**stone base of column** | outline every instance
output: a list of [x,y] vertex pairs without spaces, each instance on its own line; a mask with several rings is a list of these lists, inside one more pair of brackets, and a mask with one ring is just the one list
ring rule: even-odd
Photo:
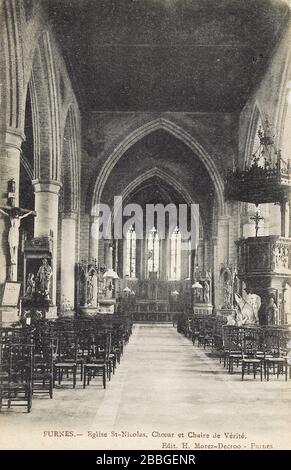
[[67,310],[69,311],[61,312],[60,311],[59,318],[65,317],[68,317],[73,318],[75,315],[75,311],[73,310]]

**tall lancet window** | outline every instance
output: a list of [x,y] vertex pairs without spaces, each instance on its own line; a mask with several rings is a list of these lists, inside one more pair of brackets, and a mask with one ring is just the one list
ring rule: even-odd
[[133,226],[131,226],[127,233],[126,238],[126,275],[130,278],[135,278],[136,276],[136,234],[135,230]]
[[181,233],[178,227],[176,227],[171,236],[170,241],[170,279],[175,280],[180,280],[181,278]]
[[147,245],[148,265],[148,271],[149,277],[158,277],[159,275],[160,247],[160,242],[159,237],[157,231],[155,227],[153,227],[149,234],[148,239]]

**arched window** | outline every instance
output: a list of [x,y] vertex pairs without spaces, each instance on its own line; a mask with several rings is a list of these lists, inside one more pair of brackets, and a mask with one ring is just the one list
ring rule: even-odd
[[174,280],[180,280],[181,278],[181,233],[178,227],[176,227],[171,236],[170,241],[170,278]]
[[131,226],[127,233],[126,238],[126,275],[130,278],[135,278],[136,276],[136,234],[135,230],[133,226]]
[[160,248],[160,242],[159,237],[157,231],[155,227],[153,227],[149,234],[148,239],[147,247],[148,263],[148,271],[149,277],[158,277],[159,275],[159,264],[160,252],[159,254]]

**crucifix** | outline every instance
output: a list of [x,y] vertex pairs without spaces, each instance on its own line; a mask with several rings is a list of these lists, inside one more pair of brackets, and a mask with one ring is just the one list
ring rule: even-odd
[[250,219],[255,221],[255,230],[256,236],[255,234],[256,238],[258,236],[259,224],[261,220],[264,220],[264,217],[260,216],[259,212],[257,211],[255,215],[255,216],[250,217]]
[[10,253],[10,280],[17,280],[17,257],[19,242],[19,232],[20,224],[22,219],[31,215],[36,215],[35,211],[23,209],[15,206],[14,202],[15,200],[15,183],[14,179],[10,179],[8,183],[8,192],[7,197],[8,201],[8,205],[4,207],[0,207],[0,213],[9,218],[10,226],[8,236],[8,241]]

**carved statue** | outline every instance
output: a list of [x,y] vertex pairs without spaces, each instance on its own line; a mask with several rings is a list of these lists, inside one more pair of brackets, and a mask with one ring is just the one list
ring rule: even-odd
[[29,299],[32,298],[35,292],[35,277],[33,273],[29,273],[27,281],[27,286],[26,291],[24,297],[25,298]]
[[90,273],[87,279],[87,304],[90,305],[92,304],[93,300],[93,275],[94,274]]
[[231,283],[229,279],[226,279],[224,285],[224,307],[227,308],[231,308],[232,304],[231,300],[232,296],[232,290]]
[[42,259],[42,264],[39,269],[36,278],[36,286],[38,291],[43,295],[44,295],[45,299],[49,300],[50,285],[50,281],[52,276],[52,269],[48,262],[49,261],[45,258]]
[[278,323],[278,308],[273,297],[271,296],[270,296],[268,304],[266,305],[265,312],[265,320],[267,325],[273,325],[277,323]]
[[246,295],[244,298],[247,304],[251,306],[252,310],[252,315],[250,319],[251,323],[258,323],[258,314],[261,304],[261,300],[260,296],[247,289],[245,289],[246,293]]
[[10,223],[10,227],[9,231],[8,240],[10,251],[11,264],[16,264],[16,256],[18,251],[19,241],[19,232],[20,224],[22,219],[29,216],[29,215],[33,214],[35,215],[34,211],[30,211],[22,215],[21,215],[21,210],[18,208],[12,208],[8,213],[0,208],[0,212],[7,217],[9,217]]
[[231,326],[235,326],[236,324],[236,314],[234,313],[230,313],[232,314],[227,315],[227,322],[226,324]]
[[203,299],[206,304],[209,304],[210,300],[210,287],[208,282],[206,280],[204,283],[203,295]]
[[236,303],[239,309],[239,313],[237,316],[238,319],[241,319],[242,323],[240,324],[254,324],[258,322],[258,312],[261,304],[261,300],[259,296],[255,294],[248,291],[247,295],[243,299],[239,294],[234,293]]

